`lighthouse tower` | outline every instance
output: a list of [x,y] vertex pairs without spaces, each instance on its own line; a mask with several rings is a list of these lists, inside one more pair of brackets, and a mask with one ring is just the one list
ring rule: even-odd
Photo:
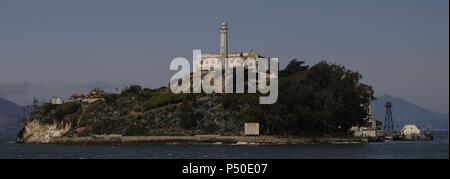
[[226,22],[222,22],[220,29],[220,56],[223,60],[224,59],[228,57],[228,26]]

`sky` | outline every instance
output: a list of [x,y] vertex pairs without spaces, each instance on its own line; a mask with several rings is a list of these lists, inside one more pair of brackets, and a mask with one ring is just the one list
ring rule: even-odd
[[52,95],[67,96],[76,91],[87,90],[93,87],[101,87],[111,89],[132,84],[140,84],[147,87],[156,88],[167,84],[170,78],[176,72],[169,70],[170,61],[178,56],[192,59],[192,49],[212,52],[219,51],[219,27],[222,20],[229,23],[229,51],[243,51],[252,49],[266,56],[280,58],[282,68],[293,58],[304,60],[310,66],[322,61],[345,65],[350,69],[360,72],[364,77],[363,82],[374,86],[376,96],[386,94],[402,98],[424,107],[440,112],[449,113],[449,0],[285,0],[281,1],[269,0],[195,0],[187,1],[179,0],[131,1],[97,0],[52,0],[29,1],[17,0],[1,0],[0,5],[0,96],[20,104],[30,104],[33,96],[46,98]]

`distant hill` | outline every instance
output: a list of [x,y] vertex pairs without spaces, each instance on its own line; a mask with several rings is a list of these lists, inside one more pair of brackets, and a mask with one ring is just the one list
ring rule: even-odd
[[0,132],[6,132],[11,130],[16,131],[19,127],[21,120],[29,113],[30,113],[32,107],[30,106],[24,106],[26,107],[21,106],[2,98],[0,98]]
[[445,129],[448,130],[449,128],[449,114],[440,113],[430,110],[407,101],[401,98],[391,96],[387,95],[384,95],[377,98],[372,104],[373,111],[375,118],[380,121],[384,122],[385,114],[384,102],[390,101],[394,104],[392,110],[395,127],[401,127],[407,124],[415,124],[422,128],[429,128],[435,130]]

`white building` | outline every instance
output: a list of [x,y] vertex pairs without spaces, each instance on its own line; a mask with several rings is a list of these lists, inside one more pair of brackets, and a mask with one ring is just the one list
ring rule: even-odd
[[63,104],[63,101],[60,97],[55,96],[51,97],[51,101],[50,99],[51,104],[58,105]]
[[367,127],[360,127],[354,126],[350,128],[350,132],[352,132],[353,136],[356,137],[377,137],[377,130],[372,129]]
[[242,67],[248,69],[252,69],[257,70],[257,63],[256,63],[258,59],[265,59],[268,63],[269,58],[261,56],[256,52],[252,50],[248,51],[230,53],[228,50],[228,23],[223,22],[220,27],[220,44],[219,53],[202,53],[201,58],[196,61],[195,68],[196,71],[210,71],[212,66],[218,65],[218,64],[222,65],[222,68],[233,68]]
[[402,135],[407,136],[419,136],[421,135],[421,131],[420,130],[416,125],[410,124],[411,125],[406,125],[402,128],[400,132],[401,132]]

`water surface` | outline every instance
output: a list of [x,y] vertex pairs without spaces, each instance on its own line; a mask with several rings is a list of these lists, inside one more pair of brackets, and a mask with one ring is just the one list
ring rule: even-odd
[[14,140],[14,135],[0,134],[0,158],[36,159],[55,158],[93,159],[100,158],[133,158],[156,159],[207,159],[211,158],[216,159],[226,158],[237,159],[335,159],[343,158],[368,159],[397,159],[434,158],[449,159],[449,134],[447,130],[446,132],[435,132],[435,141],[390,142],[361,144],[338,144],[330,145],[326,144],[304,145],[262,145],[250,146],[228,145],[209,145],[205,144],[191,145],[137,144],[111,145],[63,145],[41,144],[16,144]]

